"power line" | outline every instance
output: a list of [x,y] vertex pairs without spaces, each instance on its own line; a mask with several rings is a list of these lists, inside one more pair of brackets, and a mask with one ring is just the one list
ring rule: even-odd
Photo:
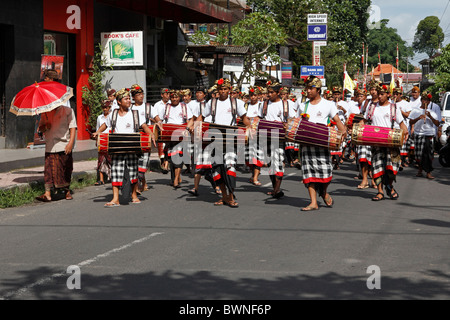
[[440,22],[442,21],[442,17],[443,18],[446,11],[450,3],[450,0],[447,2],[447,4],[441,17]]

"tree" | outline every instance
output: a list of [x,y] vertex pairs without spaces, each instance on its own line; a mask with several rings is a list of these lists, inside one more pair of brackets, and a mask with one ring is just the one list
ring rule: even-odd
[[433,94],[435,102],[437,102],[440,93],[444,91],[450,91],[450,44],[448,44],[442,51],[441,55],[436,58],[432,61],[432,65],[435,71],[435,75],[432,77],[435,81],[435,84],[429,88]]
[[380,28],[370,30],[368,34],[367,41],[368,49],[369,47],[368,59],[369,71],[373,65],[375,68],[379,63],[378,53],[380,53],[381,61],[383,63],[389,63],[396,67],[397,47],[397,43],[399,48],[399,69],[405,72],[407,70],[413,70],[414,66],[411,64],[408,65],[404,58],[412,58],[414,55],[413,49],[405,42],[397,32],[397,29],[388,27],[389,19],[384,19],[380,21]]
[[106,98],[106,92],[104,83],[103,83],[105,75],[108,71],[113,70],[113,66],[106,67],[106,59],[103,55],[103,47],[99,44],[95,53],[93,61],[93,68],[90,74],[88,82],[88,86],[84,86],[82,89],[82,103],[86,108],[89,116],[86,125],[91,128],[96,128],[96,124],[98,116],[102,113],[102,103]]
[[248,3],[253,9],[272,14],[274,18],[290,37],[302,42],[302,44],[290,49],[290,58],[293,62],[295,75],[302,65],[312,65],[312,42],[307,41],[307,13],[328,13],[328,45],[321,48],[322,63],[325,67],[326,77],[329,84],[338,85],[343,83],[343,67],[346,62],[348,71],[356,73],[362,44],[366,39],[368,30],[367,23],[369,17],[368,10],[372,0],[361,0],[357,1],[349,0],[336,1],[328,0],[319,1],[297,0],[249,0]]
[[419,53],[425,53],[431,58],[441,46],[444,40],[445,36],[441,27],[439,26],[440,22],[439,18],[435,16],[429,16],[424,19],[420,21],[414,38],[413,47],[414,50]]
[[[253,12],[240,21],[232,27],[232,33],[233,45],[238,46],[249,46],[249,55],[245,57],[244,66],[244,70],[239,77],[234,79],[240,87],[243,82],[253,76],[262,76],[257,66],[262,64],[265,59],[269,59],[275,62],[281,62],[278,53],[277,46],[285,43],[287,36],[283,28],[281,28],[271,15],[266,14],[262,12]],[[227,44],[228,38],[228,28],[218,30],[218,36],[215,40],[222,44]],[[270,75],[266,74],[267,78]]]

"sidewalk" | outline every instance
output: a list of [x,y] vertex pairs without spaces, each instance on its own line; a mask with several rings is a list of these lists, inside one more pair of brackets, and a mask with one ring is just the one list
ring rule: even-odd
[[[29,149],[4,149],[0,150],[0,189],[8,189],[17,187],[21,188],[37,182],[43,182],[44,178],[44,164],[45,148]],[[79,176],[92,175],[96,175],[98,151],[94,140],[84,140],[82,141],[77,141],[73,154],[74,162],[73,179]],[[156,154],[152,154],[151,160],[157,160],[158,158]]]

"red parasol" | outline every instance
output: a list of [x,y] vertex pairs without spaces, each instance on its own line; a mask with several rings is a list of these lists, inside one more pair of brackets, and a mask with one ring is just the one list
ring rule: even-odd
[[62,105],[65,105],[73,95],[73,89],[58,82],[52,81],[50,82],[44,82],[36,83],[23,89],[16,95],[11,104],[10,111],[18,116],[32,116],[51,111]]

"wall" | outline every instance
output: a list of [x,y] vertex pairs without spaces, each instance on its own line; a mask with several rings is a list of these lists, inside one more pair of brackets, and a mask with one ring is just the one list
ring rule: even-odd
[[5,147],[11,149],[25,148],[28,143],[33,141],[34,123],[35,117],[19,117],[9,112],[10,105],[15,95],[23,88],[30,85],[39,80],[41,54],[43,50],[43,15],[42,2],[34,0],[16,0],[14,1],[2,1],[0,4],[0,23],[6,28],[8,37],[7,42],[1,45],[7,47],[6,52],[5,89],[6,106],[7,110],[6,115],[6,132]]

